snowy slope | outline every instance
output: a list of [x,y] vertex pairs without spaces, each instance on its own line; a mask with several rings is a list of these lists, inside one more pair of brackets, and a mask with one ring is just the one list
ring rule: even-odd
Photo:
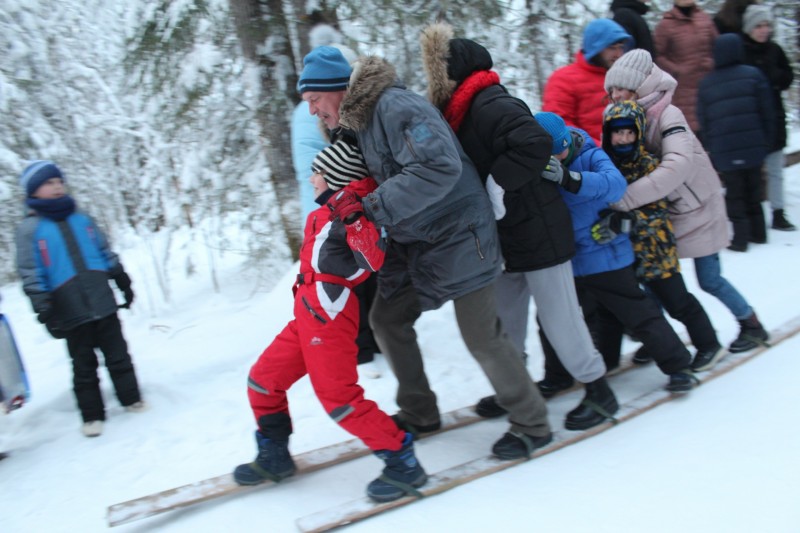
[[[0,446],[12,454],[0,463],[0,532],[104,531],[106,506],[225,472],[254,457],[253,424],[244,386],[250,364],[290,317],[292,265],[272,293],[255,292],[233,269],[222,274],[222,292],[214,295],[204,282],[176,282],[171,306],[155,305],[145,287],[152,287],[139,249],[121,249],[121,255],[134,280],[138,300],[133,311],[120,313],[150,411],[138,415],[124,412],[114,398],[105,373],[102,380],[109,414],[104,434],[95,440],[82,437],[71,391],[69,360],[63,343],[50,339],[32,314],[18,284],[2,287],[0,309],[10,318],[31,377],[34,397],[22,409],[0,419]],[[795,459],[800,433],[797,415],[800,338],[794,338],[765,353],[757,359],[675,401],[580,444],[352,527],[351,531],[374,531],[400,528],[421,531],[483,531],[494,528],[516,531],[734,531],[795,532],[800,522],[800,462]],[[116,528],[120,531],[295,531],[294,519],[362,495],[365,485],[380,472],[379,460],[369,457],[285,484]],[[724,274],[746,295],[768,327],[777,327],[800,314],[800,283],[795,282],[800,256],[800,233],[769,232],[770,244],[752,247],[746,255],[722,251]],[[444,411],[473,403],[491,389],[459,339],[451,305],[425,315],[417,325],[429,375]],[[503,421],[493,421],[417,443],[420,460],[430,472],[485,454],[506,429]],[[290,393],[295,430],[291,446],[296,453],[350,438],[326,417],[304,379]],[[723,343],[731,342],[739,329],[721,303],[697,289],[691,263],[683,263],[685,279],[709,313]],[[390,413],[394,411],[394,380],[386,367],[383,378],[361,380],[369,395]],[[800,223],[800,166],[787,171],[787,211],[792,221]],[[552,425],[562,432],[562,415],[579,401],[578,394],[551,402]],[[529,370],[536,379],[542,374],[536,335],[529,336]],[[616,390],[623,398],[641,385],[628,383]],[[666,380],[653,369],[648,380]]]

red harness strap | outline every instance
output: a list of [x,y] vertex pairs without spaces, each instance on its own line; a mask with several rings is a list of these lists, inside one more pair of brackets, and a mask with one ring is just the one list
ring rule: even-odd
[[302,272],[297,275],[296,282],[293,288],[293,292],[296,293],[298,285],[310,284],[316,282],[325,282],[344,286],[351,289],[355,286],[351,281],[343,277],[331,274],[321,273],[311,271],[309,272]]

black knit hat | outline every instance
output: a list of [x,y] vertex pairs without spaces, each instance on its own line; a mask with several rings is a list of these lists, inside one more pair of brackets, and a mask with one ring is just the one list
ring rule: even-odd
[[312,171],[322,174],[330,189],[339,190],[351,182],[362,179],[368,176],[369,172],[362,154],[357,147],[343,140],[339,140],[319,152],[312,164]]
[[449,41],[449,56],[447,62],[447,70],[448,78],[459,84],[465,80],[468,76],[477,71],[490,70],[493,66],[493,62],[490,54],[486,48],[470,39],[456,38]]

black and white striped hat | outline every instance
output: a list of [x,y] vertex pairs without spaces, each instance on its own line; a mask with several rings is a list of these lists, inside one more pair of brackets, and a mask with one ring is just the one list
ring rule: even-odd
[[339,190],[351,182],[367,177],[369,173],[362,154],[357,147],[342,140],[339,140],[318,153],[312,164],[312,171],[322,174],[330,189]]

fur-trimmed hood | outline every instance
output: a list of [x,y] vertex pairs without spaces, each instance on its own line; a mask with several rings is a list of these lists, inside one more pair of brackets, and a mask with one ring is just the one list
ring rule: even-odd
[[443,23],[435,23],[425,28],[422,32],[420,38],[423,64],[428,83],[428,98],[437,108],[442,109],[450,99],[457,85],[455,81],[448,78],[448,59],[450,52],[449,42],[453,37],[453,30],[451,26]]
[[340,121],[340,126],[353,131],[359,131],[364,129],[369,125],[378,100],[385,90],[395,85],[400,86],[395,67],[384,59],[376,56],[366,56],[361,58],[354,64],[347,92],[339,107]]

